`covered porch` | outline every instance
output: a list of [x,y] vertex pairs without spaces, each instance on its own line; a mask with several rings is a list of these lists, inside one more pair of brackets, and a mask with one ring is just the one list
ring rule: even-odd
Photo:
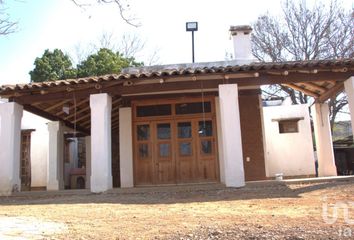
[[122,74],[78,79],[72,79],[50,82],[23,84],[9,86],[5,85],[0,88],[0,97],[9,99],[8,103],[0,104],[0,144],[1,148],[0,161],[0,194],[7,195],[20,190],[21,183],[19,175],[20,161],[20,138],[22,110],[27,111],[48,119],[49,145],[47,168],[47,190],[63,190],[63,135],[70,133],[85,136],[86,146],[86,182],[92,192],[102,192],[116,187],[127,188],[136,186],[136,146],[134,122],[134,101],[178,99],[199,98],[202,106],[201,121],[205,124],[205,99],[213,98],[215,113],[214,129],[215,149],[217,163],[213,169],[217,173],[215,179],[229,187],[240,187],[245,185],[244,160],[243,147],[244,137],[241,132],[239,97],[243,95],[260,95],[260,85],[282,84],[316,98],[312,109],[320,176],[332,176],[336,175],[327,101],[331,97],[344,89],[347,93],[353,127],[354,119],[354,59],[343,60],[331,60],[300,62],[268,63],[252,63],[239,66],[237,62],[220,62],[188,65],[174,65],[133,69],[126,69]]

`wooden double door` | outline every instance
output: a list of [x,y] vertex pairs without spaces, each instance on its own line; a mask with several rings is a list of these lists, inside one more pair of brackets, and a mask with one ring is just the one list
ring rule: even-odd
[[215,122],[212,118],[207,119],[197,118],[192,119],[164,120],[157,120],[134,123],[134,177],[135,185],[170,184],[201,182],[214,182],[218,180],[218,165],[217,156]]

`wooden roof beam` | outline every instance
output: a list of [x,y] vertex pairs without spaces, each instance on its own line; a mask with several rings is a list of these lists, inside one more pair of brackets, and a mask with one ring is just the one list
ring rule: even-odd
[[82,116],[77,118],[73,120],[73,123],[77,123],[87,118],[91,119],[90,118],[90,114],[83,114]]
[[74,118],[75,116],[76,114],[76,116],[83,112],[84,112],[90,109],[90,106],[87,106],[83,108],[78,111],[74,112],[76,111],[72,112],[74,113],[65,118],[67,120]]
[[323,94],[322,94],[317,98],[315,102],[319,103],[323,103],[324,102],[335,95],[339,92],[344,90],[344,83],[342,82],[340,82],[338,83]]
[[320,96],[316,93],[310,91],[306,89],[300,87],[294,84],[282,84],[282,85],[293,89],[304,93],[305,94],[309,96],[311,96],[315,98],[316,98]]
[[71,100],[63,100],[65,101],[60,101],[60,102],[49,107],[44,109],[44,111],[47,111],[48,112],[52,110],[57,108],[57,107],[61,106],[70,101]]
[[328,89],[324,87],[318,85],[314,83],[309,82],[307,83],[300,83],[307,87],[314,89],[320,92],[321,93],[323,93],[327,91]]
[[[85,103],[88,102],[88,98],[83,99],[85,100],[79,101],[80,102],[76,103],[76,107],[80,106]],[[69,112],[70,112],[75,108],[75,104],[72,104],[69,108]],[[66,114],[62,111],[60,112],[59,112],[55,115],[60,116],[64,114]]]
[[[24,109],[25,110],[34,114],[42,117],[52,121],[59,121],[63,122],[66,126],[70,128],[74,128],[74,124],[70,122],[60,118],[56,116],[42,110],[33,106],[29,105],[23,105]],[[77,130],[88,135],[90,135],[90,131],[87,129],[79,126],[75,128],[77,129]]]

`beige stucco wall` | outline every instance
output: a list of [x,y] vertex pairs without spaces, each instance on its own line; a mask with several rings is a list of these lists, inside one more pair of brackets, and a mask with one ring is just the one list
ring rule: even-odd
[[21,125],[21,129],[36,129],[31,134],[31,187],[45,187],[46,185],[47,162],[48,148],[48,132],[46,123],[49,122],[48,120],[28,112],[24,111]]
[[[290,105],[286,106],[281,106],[263,107],[264,126],[266,145],[266,177],[273,177],[278,173],[282,173],[286,176],[310,175],[315,174],[315,168],[312,136],[311,132],[309,110],[307,105]],[[279,131],[278,121],[271,121],[274,119],[299,118],[305,118],[298,121],[298,126],[299,132],[295,133],[284,133],[280,134]]]

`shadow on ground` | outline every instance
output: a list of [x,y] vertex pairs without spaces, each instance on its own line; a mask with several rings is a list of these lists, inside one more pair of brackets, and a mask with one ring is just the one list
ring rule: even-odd
[[273,182],[272,184],[266,183],[249,184],[243,188],[227,188],[220,184],[184,186],[157,187],[126,189],[114,189],[108,192],[100,194],[93,194],[86,190],[77,191],[41,192],[22,192],[10,197],[0,197],[0,205],[20,205],[53,204],[87,204],[91,203],[98,204],[170,204],[200,202],[231,201],[240,200],[256,200],[278,198],[300,198],[302,194],[314,191],[346,186],[350,188],[354,186],[354,179],[349,179],[351,180],[302,184],[296,183]]

